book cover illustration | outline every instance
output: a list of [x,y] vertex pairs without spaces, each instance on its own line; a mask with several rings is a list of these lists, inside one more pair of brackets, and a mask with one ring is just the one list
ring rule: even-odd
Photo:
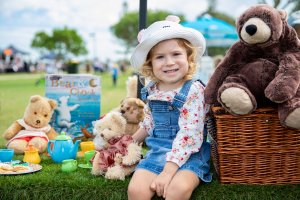
[[58,133],[65,132],[73,138],[71,139],[80,138],[84,136],[83,132],[87,131],[92,134],[93,127],[92,122],[100,118],[101,104],[100,100],[101,98],[101,84],[100,77],[92,75],[78,74],[66,74],[68,75],[60,74],[50,74],[46,76],[46,92],[45,96],[49,98],[57,100],[58,105],[52,117],[50,124]]

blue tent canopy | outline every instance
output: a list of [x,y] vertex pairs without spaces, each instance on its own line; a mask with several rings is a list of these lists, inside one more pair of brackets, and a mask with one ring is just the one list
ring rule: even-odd
[[11,50],[13,54],[16,54],[29,55],[29,53],[25,51],[19,49],[13,45],[10,45],[6,48]]
[[49,52],[49,53],[44,55],[39,58],[41,59],[45,59],[54,60],[59,56],[57,54],[53,52]]
[[189,21],[181,23],[184,27],[194,28],[203,34],[207,42],[207,46],[210,47],[214,46],[215,47],[228,47],[237,42],[238,38],[238,36],[235,27],[226,22],[206,14],[195,21]]

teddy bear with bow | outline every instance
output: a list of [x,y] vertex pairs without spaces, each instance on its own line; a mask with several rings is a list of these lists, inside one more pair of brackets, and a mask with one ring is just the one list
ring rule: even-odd
[[108,179],[115,179],[124,180],[126,175],[128,175],[132,173],[136,165],[141,158],[142,152],[141,154],[142,149],[140,145],[134,141],[130,134],[125,134],[126,122],[125,118],[118,112],[112,111],[105,115],[102,119],[98,120],[94,123],[94,131],[95,136],[94,140],[96,152],[95,156],[91,159],[92,165],[92,174],[96,175],[104,175]]
[[280,122],[283,126],[300,129],[300,42],[297,37],[295,30],[287,24],[285,12],[264,4],[260,4],[249,8],[239,17],[236,23],[238,33],[240,40],[231,47],[225,56],[223,60],[218,66],[209,81],[205,91],[205,102],[211,105],[220,105],[231,114],[238,115],[250,114],[259,107],[269,105],[278,106],[278,114]]
[[7,141],[7,148],[14,149],[15,153],[20,154],[24,152],[28,145],[32,145],[38,149],[39,153],[44,152],[47,146],[49,139],[54,139],[58,135],[56,132],[49,124],[50,121],[55,108],[56,108],[57,104],[55,100],[46,98],[39,95],[35,95],[30,97],[29,103],[26,108],[23,118],[16,121],[5,131],[3,136]]

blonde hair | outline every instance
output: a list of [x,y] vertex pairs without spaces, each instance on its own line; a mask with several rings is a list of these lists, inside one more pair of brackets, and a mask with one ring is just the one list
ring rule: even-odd
[[[184,48],[186,49],[188,62],[189,67],[188,72],[183,78],[184,81],[192,79],[196,71],[196,60],[197,52],[196,48],[192,46],[190,42],[184,39],[178,38],[176,38],[177,41],[179,46]],[[145,62],[142,67],[141,66],[140,73],[144,76],[150,78],[153,82],[159,81],[155,76],[153,72],[152,64],[151,60],[153,56],[153,49],[159,44],[157,44],[153,47],[152,47],[147,56],[147,58]]]

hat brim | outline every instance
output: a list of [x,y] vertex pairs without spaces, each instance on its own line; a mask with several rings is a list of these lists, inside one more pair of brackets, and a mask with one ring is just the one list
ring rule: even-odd
[[175,27],[177,28],[172,28],[162,29],[162,30],[155,33],[148,38],[146,40],[139,44],[137,46],[134,50],[131,57],[131,65],[136,68],[138,68],[142,66],[146,60],[148,54],[152,47],[159,43],[159,42],[170,39],[181,38],[186,40],[190,42],[193,46],[197,48],[197,54],[198,58],[202,56],[204,54],[206,46],[205,40],[202,34],[194,29],[190,28],[183,27],[181,28]]

